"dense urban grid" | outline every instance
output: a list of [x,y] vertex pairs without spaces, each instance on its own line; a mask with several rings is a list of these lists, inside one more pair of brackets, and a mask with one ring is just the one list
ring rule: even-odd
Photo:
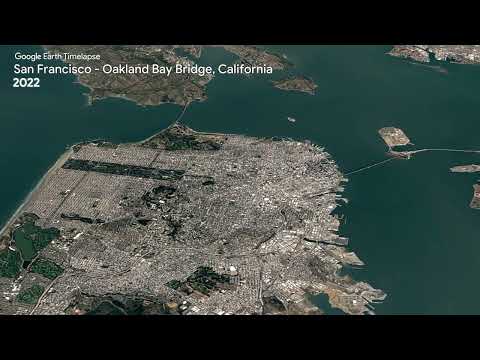
[[[363,266],[356,255],[346,249],[347,239],[336,235],[340,220],[332,213],[341,199],[342,184],[345,180],[335,163],[323,149],[310,143],[281,139],[267,139],[233,135],[198,133],[178,123],[139,144],[86,143],[73,146],[55,165],[3,232],[0,254],[0,313],[7,314],[317,314],[323,312],[310,301],[310,294],[328,294],[330,304],[350,314],[373,313],[372,303],[385,299],[383,292],[340,273],[343,266]],[[25,241],[32,245],[29,253]]]

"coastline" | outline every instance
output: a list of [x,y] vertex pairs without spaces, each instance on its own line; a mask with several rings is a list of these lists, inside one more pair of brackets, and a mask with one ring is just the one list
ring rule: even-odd
[[65,162],[73,152],[73,146],[71,146],[63,153],[47,171],[33,188],[11,216],[0,230],[0,237],[4,235],[4,234],[15,221],[21,213],[31,200],[37,190],[41,186],[47,181],[54,171],[60,168]]

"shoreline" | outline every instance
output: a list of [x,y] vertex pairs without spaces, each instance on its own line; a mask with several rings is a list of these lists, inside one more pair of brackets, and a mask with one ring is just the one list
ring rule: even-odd
[[0,236],[1,238],[4,234],[20,215],[24,209],[29,203],[37,190],[47,181],[54,171],[60,168],[70,156],[72,154],[74,145],[72,145],[63,153],[60,156],[41,178],[33,188],[28,194],[5,224],[0,230]]

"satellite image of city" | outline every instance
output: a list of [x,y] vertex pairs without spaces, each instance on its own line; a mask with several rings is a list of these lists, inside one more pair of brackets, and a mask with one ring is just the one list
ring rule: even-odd
[[480,314],[479,264],[480,242],[476,236],[480,217],[480,151],[478,114],[480,107],[480,45],[2,45],[0,141],[0,315],[463,315]]

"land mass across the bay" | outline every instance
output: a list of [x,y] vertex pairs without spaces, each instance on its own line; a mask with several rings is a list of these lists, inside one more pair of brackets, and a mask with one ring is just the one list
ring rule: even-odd
[[476,64],[480,63],[480,45],[395,45],[389,53],[389,55],[402,58],[406,58],[425,63],[429,63],[432,55],[437,61],[445,61],[462,64]]
[[455,166],[450,169],[451,172],[468,173],[480,172],[480,165],[475,164],[471,164],[469,165],[461,165]]
[[[351,314],[372,313],[372,303],[385,299],[385,294],[367,284],[339,274],[343,266],[363,266],[355,254],[346,250],[347,240],[337,235],[339,220],[332,212],[337,206],[345,179],[330,156],[321,148],[306,142],[278,139],[255,138],[238,135],[198,133],[179,123],[142,142],[135,144],[86,143],[73,146],[48,174],[3,232],[0,271],[0,314],[60,314],[127,313],[214,314],[317,313],[322,312],[309,302],[308,294],[328,294],[331,305]],[[25,257],[28,244],[32,247],[28,262]]]
[[[480,165],[475,164],[472,164],[468,165],[463,165],[455,166],[450,169],[451,172],[458,173],[475,173],[480,172]],[[480,185],[478,184],[474,184],[473,187],[473,192],[472,199],[470,203],[470,208],[475,209],[480,209]]]
[[[72,45],[43,45],[52,54],[76,53],[97,56],[87,61],[81,58],[69,58],[64,61],[70,65],[78,67],[83,66],[89,66],[100,69],[107,67],[107,72],[98,70],[88,74],[76,74],[78,82],[91,90],[87,95],[90,102],[110,97],[117,97],[133,101],[140,105],[151,106],[167,103],[172,103],[184,106],[195,101],[203,101],[207,99],[206,86],[215,76],[213,69],[202,72],[184,70],[201,68],[195,61],[200,57],[205,46],[201,45],[100,45],[94,46]],[[234,64],[224,64],[217,69],[221,73],[229,74],[250,75],[260,73],[270,74],[273,70],[283,70],[290,66],[289,62],[281,56],[273,54],[254,46],[242,45],[216,45],[239,57]],[[113,75],[113,70],[127,65],[132,69],[140,69],[132,72],[120,71]],[[147,68],[153,64],[163,71],[145,73],[141,68]],[[169,77],[165,75],[169,69],[181,67],[182,71],[170,71]],[[112,67],[111,74],[108,67]]]

